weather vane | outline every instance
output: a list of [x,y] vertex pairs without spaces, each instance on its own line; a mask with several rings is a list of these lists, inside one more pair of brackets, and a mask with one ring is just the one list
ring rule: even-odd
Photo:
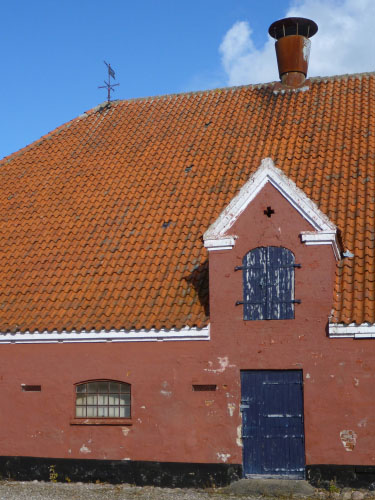
[[115,73],[111,65],[104,61],[104,62],[108,69],[108,82],[104,80],[105,85],[104,86],[100,86],[97,88],[106,88],[108,92],[108,93],[107,99],[109,103],[111,99],[111,91],[114,92],[114,88],[115,86],[119,86],[119,83],[113,84],[111,84],[111,76],[114,80],[115,78]]

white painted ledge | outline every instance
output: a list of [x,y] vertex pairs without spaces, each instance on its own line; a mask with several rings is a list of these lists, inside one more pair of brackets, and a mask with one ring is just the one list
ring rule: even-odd
[[233,248],[235,244],[235,241],[236,237],[226,237],[222,238],[214,239],[209,239],[204,241],[204,246],[209,250],[207,251],[229,250]]
[[73,331],[69,332],[65,331],[60,332],[56,331],[49,332],[45,331],[39,332],[32,332],[0,333],[0,343],[19,343],[23,344],[34,343],[93,343],[116,342],[135,342],[158,341],[173,341],[210,340],[210,327],[202,328],[203,329],[186,327],[181,329],[141,330],[79,331]]
[[345,338],[362,339],[366,339],[375,338],[375,324],[368,323],[358,324],[353,323],[349,324],[329,324],[329,338]]
[[320,245],[324,244],[331,245],[336,259],[339,260],[341,259],[341,254],[338,243],[336,231],[326,231],[321,231],[316,232],[310,231],[305,231],[300,233],[301,241],[308,245]]

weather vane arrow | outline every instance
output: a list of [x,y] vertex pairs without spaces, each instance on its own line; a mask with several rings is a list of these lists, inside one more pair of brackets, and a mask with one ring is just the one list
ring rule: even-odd
[[107,99],[109,103],[111,99],[111,92],[114,92],[114,88],[115,86],[119,86],[119,83],[113,84],[111,82],[111,76],[114,80],[115,78],[115,73],[113,69],[110,64],[105,61],[104,62],[107,67],[108,71],[108,82],[104,80],[105,85],[104,86],[100,86],[97,88],[106,88],[108,92]]

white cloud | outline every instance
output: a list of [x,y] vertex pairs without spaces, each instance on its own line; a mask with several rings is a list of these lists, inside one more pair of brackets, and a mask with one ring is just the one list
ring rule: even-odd
[[[309,70],[309,76],[327,76],[336,74],[362,72],[375,70],[375,38],[373,34],[373,26],[375,19],[375,0],[294,0],[286,13],[285,17],[293,16],[306,17],[314,20],[319,25],[319,30],[312,40]],[[278,79],[277,65],[274,50],[274,40],[270,39],[259,49],[255,48],[252,38],[252,29],[247,21],[239,21],[232,26],[225,35],[219,50],[222,57],[222,64],[227,76],[227,84],[232,85],[265,82]]]
[[224,76],[222,72],[219,74],[211,73],[204,73],[193,75],[177,92],[188,92],[195,91],[198,89],[212,89],[225,86],[225,80]]
[[224,37],[219,49],[222,56],[222,61],[223,67],[227,75],[229,85],[238,85],[250,83],[264,82],[277,78],[276,60],[274,50],[274,42],[269,39],[261,50],[256,49],[251,37],[252,31],[248,22],[243,21],[239,21],[231,27]]

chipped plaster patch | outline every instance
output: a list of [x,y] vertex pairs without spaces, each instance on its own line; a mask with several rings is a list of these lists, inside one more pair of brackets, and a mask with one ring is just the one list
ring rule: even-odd
[[233,417],[236,406],[234,403],[228,403],[227,405],[228,411],[230,416]]
[[236,366],[229,363],[229,359],[226,355],[225,357],[218,357],[217,359],[220,367],[216,369],[212,368],[213,366],[213,362],[209,361],[209,368],[206,368],[205,371],[213,373],[222,373],[228,368],[233,368]]
[[359,426],[357,427],[366,427],[367,425],[367,418],[364,418],[360,420],[357,425]]
[[308,373],[307,373],[305,378],[308,379],[312,378],[310,377],[312,376]]
[[128,427],[121,427],[122,433],[125,437],[129,434],[130,430],[130,428]]
[[86,454],[91,453],[91,450],[83,444],[80,449],[80,453]]
[[342,430],[340,433],[340,438],[343,445],[346,451],[350,452],[353,451],[357,441],[357,435],[355,431],[351,430]]
[[164,381],[162,384],[162,390],[160,392],[161,395],[165,397],[170,398],[172,394],[172,391],[167,390],[167,389],[169,385],[167,381]]
[[214,400],[205,400],[205,405],[207,406],[211,406],[214,402]]
[[243,447],[242,436],[242,425],[238,425],[240,426],[237,426],[237,435],[236,442],[237,446],[242,447]]
[[355,387],[359,386],[359,379],[355,377],[354,376],[354,380],[353,382]]
[[224,463],[226,463],[228,459],[229,459],[231,455],[227,453],[222,453],[218,452],[217,454],[217,458],[223,462]]

